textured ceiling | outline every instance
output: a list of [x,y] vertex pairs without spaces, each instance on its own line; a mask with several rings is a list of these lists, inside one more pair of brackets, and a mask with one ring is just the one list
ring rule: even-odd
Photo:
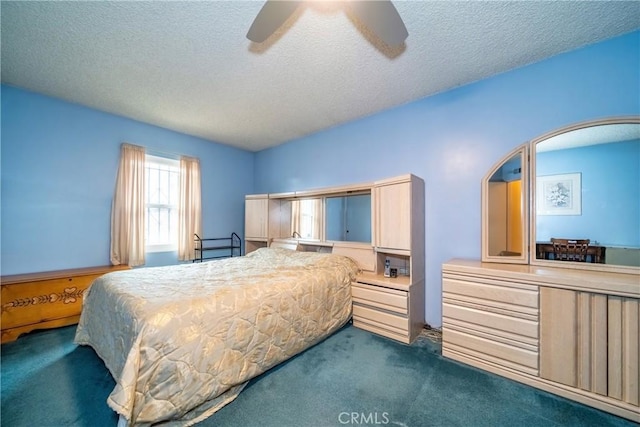
[[1,82],[199,137],[254,151],[272,146],[558,54],[640,28],[640,2],[519,1],[513,2],[394,2],[410,34],[403,47],[394,50],[376,45],[376,39],[355,20],[344,3],[316,2],[301,6],[282,29],[260,46],[252,43],[244,36],[264,2],[252,2],[47,2],[1,1]]
[[592,145],[631,141],[636,140],[640,141],[640,124],[636,123],[626,123],[624,124],[610,124],[587,127],[559,134],[539,142],[536,146],[536,152],[542,152],[583,147]]

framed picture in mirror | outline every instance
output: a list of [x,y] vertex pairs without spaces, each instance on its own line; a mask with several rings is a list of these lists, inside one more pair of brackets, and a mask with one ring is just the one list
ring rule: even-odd
[[581,173],[566,174],[542,176],[538,176],[536,180],[536,199],[537,215],[581,215]]

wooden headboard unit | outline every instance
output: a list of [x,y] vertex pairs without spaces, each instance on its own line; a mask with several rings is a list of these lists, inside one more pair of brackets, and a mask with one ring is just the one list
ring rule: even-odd
[[375,267],[376,255],[373,246],[361,243],[341,242],[325,242],[297,239],[273,239],[269,246],[275,248],[281,248],[298,251],[311,252],[333,253],[349,257],[355,261],[364,272],[375,272]]

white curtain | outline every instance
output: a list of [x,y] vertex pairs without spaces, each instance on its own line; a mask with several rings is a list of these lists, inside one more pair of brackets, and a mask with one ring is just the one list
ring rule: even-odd
[[180,182],[178,228],[178,258],[181,262],[195,259],[194,233],[202,236],[201,229],[201,180],[199,160],[194,158],[185,157],[181,157],[180,162]]
[[294,200],[291,204],[292,208],[291,217],[291,237],[298,237],[293,233],[300,233],[301,217],[300,200]]
[[312,239],[320,239],[320,231],[322,220],[322,208],[323,206],[322,199],[317,199],[313,201],[313,224]]
[[314,239],[320,239],[320,235],[322,219],[322,199],[306,199],[304,200],[296,200],[292,201],[291,232],[291,236],[299,237]]
[[111,214],[111,243],[110,258],[113,265],[121,265],[137,266],[145,263],[145,195],[145,151],[143,147],[126,144],[122,144],[120,161]]

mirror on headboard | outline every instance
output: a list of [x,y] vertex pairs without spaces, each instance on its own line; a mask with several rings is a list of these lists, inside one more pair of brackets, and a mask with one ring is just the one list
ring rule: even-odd
[[291,237],[309,240],[321,240],[323,231],[322,227],[324,223],[323,218],[323,213],[322,198],[307,198],[303,199],[292,200],[291,205]]
[[527,145],[523,145],[507,155],[485,176],[482,182],[483,235],[482,260],[486,262],[527,263],[528,229],[526,220],[528,193]]
[[[568,128],[532,141],[532,182],[533,190],[531,220],[531,260],[533,264],[557,265],[567,260],[576,266],[597,269],[609,269],[606,267],[640,267],[640,118],[593,122]],[[559,244],[568,239],[568,248]]]
[[338,196],[325,197],[325,218],[326,233],[325,240],[330,241],[341,241],[371,243],[371,193],[364,193],[362,194],[353,194]]

